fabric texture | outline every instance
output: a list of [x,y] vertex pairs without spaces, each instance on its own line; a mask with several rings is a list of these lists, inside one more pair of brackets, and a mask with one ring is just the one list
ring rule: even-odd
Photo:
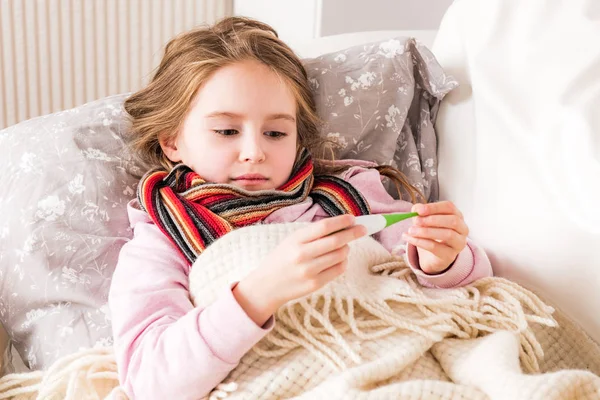
[[280,187],[270,191],[249,191],[231,185],[208,182],[186,165],[179,164],[169,172],[159,170],[151,171],[144,176],[138,186],[138,201],[142,208],[149,214],[153,221],[191,264],[213,241],[237,228],[262,222],[270,214],[279,209],[305,201],[309,196],[327,212],[328,216],[351,214],[357,216],[370,214],[369,205],[360,192],[347,182],[335,176],[314,176],[313,160],[305,148],[299,155],[291,173],[289,180]]
[[[559,312],[555,312],[530,291],[502,278],[484,278],[462,288],[446,290],[420,288],[407,266],[369,236],[352,242],[348,272],[312,295],[289,303],[278,311],[276,328],[252,349],[226,379],[205,398],[211,399],[265,399],[286,398],[377,399],[384,398],[494,400],[564,400],[571,399],[594,400],[600,397],[600,348],[579,328]],[[38,390],[68,400],[95,397],[119,399],[126,397],[116,378],[114,356],[109,349],[92,349],[68,357],[56,363],[49,371],[7,376],[0,380],[0,397],[11,391],[17,400],[32,399]],[[248,226],[227,234],[203,252],[194,265],[190,277],[191,293],[199,304],[211,302],[218,294],[217,287],[242,276],[257,265],[261,256],[291,232],[304,225],[296,223]]]
[[496,274],[537,290],[581,324],[596,341],[600,342],[600,266],[600,209],[597,204],[600,192],[600,119],[597,112],[600,108],[600,3],[596,0],[578,0],[571,2],[557,2],[506,0],[456,0],[450,7],[441,24],[433,50],[444,69],[461,83],[459,88],[448,95],[442,102],[436,125],[439,141],[439,170],[441,199],[453,201],[468,219],[471,237],[485,248],[492,261]]
[[[391,165],[400,169],[423,194],[428,201],[438,200],[437,155],[437,141],[434,125],[440,103],[446,94],[458,86],[456,80],[444,71],[428,48],[413,38],[398,37],[381,41],[355,46],[311,59],[303,60],[313,92],[319,116],[324,120],[322,135],[337,143],[336,156],[340,159],[361,159],[375,162],[382,165]],[[403,198],[409,198],[407,191],[402,191]],[[391,194],[396,195],[392,187],[387,187]]]
[[3,186],[0,190],[0,209],[8,211],[0,221],[0,321],[27,367],[34,369],[47,368],[56,360],[83,347],[105,346],[113,343],[107,299],[112,276],[120,248],[131,236],[125,205],[135,196],[136,184],[143,171],[128,153],[124,152],[123,132],[127,126],[121,105],[126,95],[107,98],[66,111],[29,120],[0,131],[0,145],[4,150],[0,165]]

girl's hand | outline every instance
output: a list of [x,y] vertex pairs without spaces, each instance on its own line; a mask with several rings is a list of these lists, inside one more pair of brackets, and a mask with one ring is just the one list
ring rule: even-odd
[[461,213],[452,202],[446,201],[426,204],[415,204],[412,208],[412,212],[417,212],[420,216],[413,218],[413,225],[408,232],[403,234],[403,239],[416,247],[419,257],[419,266],[426,274],[438,274],[447,269],[456,259],[458,254],[465,248],[469,231]]
[[255,270],[235,287],[233,292],[239,304],[254,322],[262,326],[279,307],[291,300],[304,296],[317,290],[343,273],[347,266],[347,258],[349,251],[348,243],[367,234],[364,226],[354,226],[354,215],[343,215],[321,220],[293,233],[276,247],[265,259],[260,267]]

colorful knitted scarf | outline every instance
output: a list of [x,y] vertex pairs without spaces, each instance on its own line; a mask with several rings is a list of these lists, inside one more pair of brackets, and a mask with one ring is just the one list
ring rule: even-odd
[[152,220],[180,251],[191,265],[204,249],[217,239],[236,228],[261,222],[271,213],[281,208],[303,202],[309,196],[331,216],[349,213],[357,216],[371,213],[368,204],[362,196],[351,184],[337,177],[327,175],[313,176],[313,163],[308,151],[304,150],[296,162],[289,180],[278,189],[255,191],[248,191],[232,185],[207,182],[190,168],[183,164],[179,164],[170,171],[153,170],[144,175],[139,183],[137,195],[140,205],[149,215]]

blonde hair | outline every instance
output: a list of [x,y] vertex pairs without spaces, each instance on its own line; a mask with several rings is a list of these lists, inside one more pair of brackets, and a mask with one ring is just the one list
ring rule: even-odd
[[[308,81],[308,77],[301,61],[287,45],[279,39],[275,30],[267,24],[245,17],[228,17],[211,26],[198,28],[178,35],[167,44],[160,64],[148,85],[128,98],[123,106],[131,118],[131,130],[128,136],[128,145],[137,157],[150,168],[162,168],[169,171],[175,166],[163,152],[159,140],[171,141],[175,138],[181,127],[197,92],[216,70],[233,63],[255,59],[272,69],[289,87],[297,100],[297,127],[299,148],[306,147],[314,158],[315,174],[336,174],[349,167],[332,163],[333,157],[332,143],[320,135],[321,121],[317,115],[315,104]],[[422,195],[406,178],[400,171],[388,166],[378,166],[380,173],[395,182],[400,196],[400,188],[404,188],[415,203],[417,194],[424,200]]]

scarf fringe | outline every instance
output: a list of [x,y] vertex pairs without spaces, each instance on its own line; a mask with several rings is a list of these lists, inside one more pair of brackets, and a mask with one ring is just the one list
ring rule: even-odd
[[[316,357],[330,365],[336,372],[350,368],[345,358],[355,365],[361,364],[361,357],[344,337],[347,332],[352,332],[358,339],[371,340],[387,336],[399,330],[417,333],[435,342],[440,341],[446,337],[475,338],[494,332],[503,330],[518,333],[520,337],[520,360],[527,373],[536,373],[540,371],[539,362],[545,355],[531,328],[532,323],[555,327],[557,323],[552,316],[554,309],[546,304],[532,292],[506,279],[495,277],[481,279],[466,287],[451,289],[428,289],[421,286],[406,265],[401,260],[372,266],[371,272],[404,281],[408,285],[398,285],[400,290],[389,298],[379,301],[373,298],[343,296],[331,290],[321,291],[286,305],[276,312],[277,323],[274,330],[251,350],[263,357],[280,357],[297,348],[302,347],[309,351]],[[333,313],[339,318],[330,318]]]

